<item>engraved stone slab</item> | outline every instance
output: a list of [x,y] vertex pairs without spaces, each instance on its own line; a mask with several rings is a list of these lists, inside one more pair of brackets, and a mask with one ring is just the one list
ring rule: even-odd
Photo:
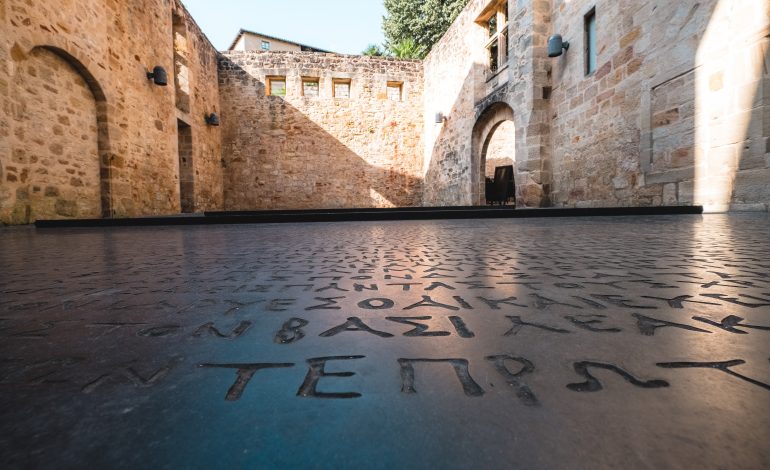
[[153,467],[494,468],[698,467],[711,468],[769,468],[770,460],[770,217],[764,214],[665,217],[489,220],[61,230],[53,233],[22,228],[0,229],[0,450],[7,467]]

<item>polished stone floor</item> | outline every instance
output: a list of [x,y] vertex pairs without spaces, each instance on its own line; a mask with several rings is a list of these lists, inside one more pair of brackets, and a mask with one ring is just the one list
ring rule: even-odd
[[0,451],[4,468],[426,468],[770,468],[770,217],[766,214],[732,215],[306,224],[44,230],[0,228]]

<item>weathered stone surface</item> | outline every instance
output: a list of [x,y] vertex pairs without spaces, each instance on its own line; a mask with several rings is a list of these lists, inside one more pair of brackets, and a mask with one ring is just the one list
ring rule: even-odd
[[645,217],[562,218],[130,228],[38,230],[0,228],[0,450],[4,468],[159,468],[500,469],[766,469],[770,467],[770,297],[767,274],[770,246],[768,213]]
[[[517,182],[530,179],[521,172],[548,169],[537,178],[553,193],[543,202],[563,206],[625,205],[662,203],[662,195],[643,194],[642,185],[662,182],[685,183],[695,188],[692,199],[674,200],[670,189],[667,195],[669,203],[727,205],[737,193],[760,204],[767,202],[770,194],[742,188],[741,172],[767,168],[767,141],[770,117],[768,95],[768,30],[770,26],[770,6],[761,0],[752,0],[740,5],[724,0],[701,2],[636,2],[560,0],[548,6],[547,2],[508,2],[511,44],[508,66],[499,76],[510,76],[509,86],[501,91],[489,90],[483,46],[486,37],[484,27],[474,22],[491,2],[471,1],[457,21],[426,59],[426,116],[439,109],[450,117],[441,127],[426,119],[426,200],[440,204],[459,199],[451,192],[464,187],[480,161],[473,158],[478,151],[468,137],[485,107],[501,101],[512,107],[517,131],[517,160],[528,159],[536,164],[524,167],[517,161]],[[593,8],[597,11],[598,69],[588,76],[585,71],[583,16]],[[543,31],[559,32],[572,46],[563,56],[551,60],[545,56]],[[723,190],[713,191],[713,181],[728,181]],[[590,184],[576,189],[577,179],[587,179]],[[460,181],[450,182],[447,175],[457,175]],[[733,156],[726,160],[723,156],[728,150]]]
[[[214,209],[238,209],[483,204],[483,176],[496,163],[514,163],[517,203],[580,207],[702,203],[710,210],[732,207],[767,207],[770,197],[762,180],[770,167],[770,6],[765,0],[719,0],[671,2],[598,0],[544,1],[472,0],[423,62],[305,53],[229,53],[220,58],[178,0],[117,1],[85,0],[58,2],[8,0],[0,5],[0,188],[0,223],[28,223],[40,217],[130,216]],[[497,8],[508,8],[508,59],[491,71],[485,46],[491,39],[482,19]],[[595,8],[597,24],[597,70],[586,75],[584,15]],[[572,47],[558,58],[547,58],[546,42],[552,31],[562,34]],[[267,97],[264,88],[268,76],[286,76],[289,93],[283,97]],[[166,68],[171,79],[168,88],[156,87],[144,74],[157,64]],[[333,78],[351,80],[351,98],[330,96]],[[316,98],[301,96],[302,77],[320,79],[320,95]],[[389,101],[386,83],[403,81],[403,101]],[[502,124],[514,126],[505,145],[490,140]],[[203,120],[213,112],[222,116],[222,128],[208,126]]]
[[[57,2],[7,0],[0,5],[0,105],[3,115],[0,126],[0,165],[14,169],[5,171],[0,187],[0,223],[28,223],[40,218],[130,216],[179,212],[180,206],[179,162],[175,130],[178,117],[193,128],[195,171],[197,186],[196,203],[199,209],[222,208],[221,138],[219,131],[205,126],[202,115],[219,111],[216,52],[178,1],[150,0],[139,2],[88,0]],[[184,36],[191,100],[186,113],[175,107],[176,86],[158,87],[147,80],[146,70],[160,64],[174,77],[174,35]],[[25,198],[19,198],[17,189],[24,189]]]
[[[281,209],[420,206],[422,197],[421,150],[422,65],[418,62],[374,57],[350,56],[304,52],[229,52],[220,59],[220,90],[222,98],[225,147],[225,205],[227,209]],[[285,81],[285,96],[268,96],[268,83],[271,78]],[[334,96],[333,82],[340,79],[349,81],[350,97]],[[311,80],[318,84],[317,97],[304,94],[303,80]],[[388,83],[401,85],[401,99],[388,99]]]

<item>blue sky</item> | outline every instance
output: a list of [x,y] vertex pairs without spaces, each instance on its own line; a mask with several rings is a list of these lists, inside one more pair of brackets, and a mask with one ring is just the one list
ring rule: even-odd
[[327,1],[311,0],[181,0],[217,49],[225,50],[242,28],[340,53],[359,54],[370,44],[381,44],[384,40],[381,25],[385,11],[382,0],[331,0]]

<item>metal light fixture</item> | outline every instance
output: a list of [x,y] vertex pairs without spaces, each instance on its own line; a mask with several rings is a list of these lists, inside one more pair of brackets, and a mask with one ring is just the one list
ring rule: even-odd
[[571,43],[564,41],[561,35],[556,34],[549,37],[548,42],[548,56],[552,58],[560,56],[563,54],[563,50],[565,51],[569,49]]
[[162,86],[167,86],[168,82],[168,76],[166,70],[161,66],[155,66],[152,72],[147,72],[147,80],[153,80],[155,85]]
[[216,127],[220,126],[220,120],[217,114],[215,113],[210,113],[212,114],[205,115],[205,121],[209,126]]
[[445,122],[446,118],[441,111],[435,114],[435,123],[440,124]]

